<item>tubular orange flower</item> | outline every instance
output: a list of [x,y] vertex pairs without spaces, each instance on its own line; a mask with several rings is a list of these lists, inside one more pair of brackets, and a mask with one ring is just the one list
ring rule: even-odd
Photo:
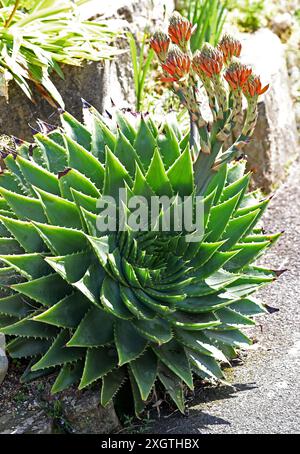
[[187,49],[187,44],[189,41],[193,32],[193,27],[192,23],[185,18],[181,16],[178,12],[174,12],[170,18],[168,30],[169,36],[173,43],[179,46],[183,49]]
[[259,76],[251,75],[243,86],[242,88],[243,92],[246,97],[252,97],[261,95],[267,91],[269,87],[269,84],[265,85],[267,86],[262,87],[261,81]]
[[236,90],[239,88],[243,88],[243,87],[249,78],[252,72],[251,68],[243,64],[238,61],[234,61],[236,62],[231,63],[224,75],[225,80],[227,81],[230,86],[232,90]]
[[155,32],[152,38],[151,37],[150,45],[153,50],[154,50],[160,61],[164,62],[166,60],[169,48],[170,43],[170,39],[166,33],[162,32]]
[[239,57],[240,55],[242,46],[240,41],[228,34],[225,34],[218,45],[218,49],[222,52],[224,61],[225,64],[229,64],[233,56],[235,57]]
[[191,62],[189,56],[183,53],[179,49],[175,49],[170,51],[165,62],[162,66],[163,70],[171,76],[169,77],[164,77],[160,80],[167,82],[177,81],[184,78],[189,74]]
[[197,74],[201,76],[202,71],[206,76],[211,77],[220,73],[222,69],[223,65],[223,56],[221,52],[209,44],[205,43],[201,50],[196,52],[193,59],[192,66],[194,70]]

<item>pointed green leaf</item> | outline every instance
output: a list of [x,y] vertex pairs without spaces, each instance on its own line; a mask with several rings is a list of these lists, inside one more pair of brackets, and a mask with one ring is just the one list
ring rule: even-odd
[[216,241],[220,239],[236,207],[240,197],[239,193],[232,198],[218,205],[213,207],[210,211],[210,215],[208,223],[207,230],[210,233],[207,239],[207,241],[211,242]]
[[43,305],[47,306],[51,306],[66,296],[66,294],[70,294],[72,289],[58,274],[50,274],[50,275],[39,278],[28,282],[12,285],[12,288],[16,291],[25,295],[34,300],[39,302]]
[[[7,254],[20,254],[24,253],[24,250],[15,239],[11,238],[0,238],[0,254],[6,255]],[[1,216],[0,219],[1,221]]]
[[53,226],[46,224],[37,223],[33,223],[36,234],[40,236],[45,242],[53,254],[58,255],[65,255],[84,250],[88,247],[88,242],[84,234],[80,231],[74,229],[63,227]]
[[11,219],[6,217],[0,216],[0,220],[13,235],[23,248],[29,253],[41,252],[47,250],[47,248],[44,242],[41,238],[32,224],[28,222]]
[[[60,301],[56,304],[50,307],[49,309],[34,317],[34,321],[35,320],[60,327],[67,328],[76,328],[85,315],[91,307],[91,304],[86,297],[79,292],[75,292],[67,296]],[[1,299],[0,301],[0,311],[1,309]]]
[[216,340],[227,345],[235,347],[244,348],[250,345],[251,344],[251,340],[240,331],[236,329],[232,330],[213,330],[205,331],[205,335],[211,340]]
[[164,130],[164,134],[157,137],[157,142],[163,161],[168,169],[177,159],[180,155],[180,149],[178,141],[173,129],[166,123]]
[[222,192],[220,199],[220,202],[223,202],[231,198],[237,194],[240,193],[242,198],[247,188],[249,183],[250,177],[250,173],[247,173],[247,174],[243,176],[238,180],[225,187]]
[[141,356],[130,363],[130,367],[133,374],[141,395],[143,401],[147,400],[151,391],[153,386],[156,379],[157,371],[157,358],[155,354],[148,348]]
[[221,350],[220,351],[217,347],[210,343],[206,336],[205,336],[200,332],[194,332],[186,331],[182,329],[176,329],[176,336],[181,343],[185,346],[200,353],[205,355],[214,357],[217,361],[228,362],[226,357]]
[[136,417],[139,417],[139,414],[143,411],[145,406],[145,402],[143,402],[140,392],[135,379],[130,369],[128,369],[128,373],[129,375],[132,392],[133,399],[135,412]]
[[102,267],[97,263],[93,263],[95,264],[90,265],[83,277],[78,281],[72,284],[79,290],[93,303],[98,306],[100,306],[100,292],[104,277],[105,277],[105,273]]
[[188,146],[185,150],[178,158],[169,169],[167,173],[168,178],[170,182],[174,193],[178,194],[182,197],[192,195],[194,188],[193,167],[190,150]]
[[235,247],[238,252],[231,260],[226,263],[225,268],[231,272],[238,271],[250,263],[265,249],[270,245],[270,241],[254,243],[237,243]]
[[146,176],[146,180],[147,182],[155,192],[158,196],[167,196],[172,197],[173,193],[172,187],[169,179],[164,167],[164,165],[158,150],[159,149],[155,148],[153,156]]
[[188,360],[185,352],[183,347],[174,339],[168,343],[160,346],[161,347],[152,346],[154,352],[162,362],[186,383],[189,388],[193,390],[193,381],[191,372]]
[[45,161],[50,172],[52,172],[56,174],[64,169],[67,165],[67,153],[64,147],[59,144],[53,140],[48,136],[44,136],[39,133],[34,136],[35,141],[41,150]]
[[0,299],[0,313],[2,314],[11,315],[20,318],[26,317],[32,311],[33,307],[32,306],[32,302],[29,301],[21,295],[15,294],[10,296],[6,297]]
[[111,151],[107,146],[106,149],[106,157],[105,172],[104,183],[103,196],[110,196],[117,200],[119,199],[119,189],[125,187],[125,182],[131,186],[132,185],[132,181],[126,169],[119,160]]
[[87,150],[90,150],[91,146],[91,135],[89,131],[77,120],[70,114],[65,111],[61,116],[61,122],[66,133],[66,135],[79,144]]
[[79,382],[82,375],[83,369],[83,361],[79,361],[74,363],[66,364],[62,367],[60,372],[55,381],[51,389],[51,393],[54,394],[62,391],[74,384]]
[[[48,219],[51,224],[64,227],[76,228],[80,229],[82,228],[81,219],[76,204],[55,195],[48,193],[37,188],[34,188],[37,194],[44,209]],[[38,221],[38,219],[32,219]]]
[[50,267],[45,260],[45,257],[38,253],[33,254],[9,255],[5,255],[0,256],[0,259],[17,270],[20,273],[29,279],[33,279],[41,277],[51,273],[52,271]]
[[221,309],[216,311],[215,314],[219,319],[222,323],[222,328],[224,324],[227,327],[241,327],[255,325],[255,322],[251,319],[245,316],[244,316],[230,308],[223,308]]
[[145,177],[142,172],[139,166],[137,166],[136,169],[135,178],[132,190],[134,195],[137,196],[141,196],[147,199],[148,203],[149,202],[151,201],[151,197],[155,196],[155,193],[151,187],[147,182]]
[[73,189],[71,189],[71,193],[72,197],[78,208],[78,209],[82,209],[83,208],[88,212],[94,213],[96,214],[100,211],[97,207],[97,201],[98,199],[87,195]]
[[142,116],[138,131],[134,143],[134,147],[137,153],[140,158],[145,169],[149,167],[156,145],[156,141],[152,133],[146,123]]
[[140,336],[138,332],[133,325],[128,322],[129,321],[117,320],[115,326],[115,344],[118,352],[119,362],[119,367],[131,361],[140,356],[147,346],[147,342],[144,338]]
[[31,367],[32,371],[36,371],[42,369],[64,364],[72,362],[82,358],[85,353],[85,349],[78,348],[66,347],[66,344],[69,338],[68,330],[62,330],[56,338],[50,348],[40,360]]
[[120,294],[120,288],[119,284],[108,276],[106,276],[103,282],[101,292],[101,302],[105,310],[106,310],[116,317],[129,320],[133,317],[132,315],[122,301]]
[[44,339],[24,338],[18,337],[9,342],[6,347],[7,351],[12,358],[20,358],[34,356],[45,353],[49,348],[52,342],[52,341],[48,339]]
[[97,158],[96,158],[89,152],[83,147],[71,139],[66,136],[66,145],[68,150],[69,158],[68,163],[69,167],[76,169],[83,174],[93,182],[94,182],[98,189],[102,189],[104,176],[104,168]]
[[81,173],[74,169],[68,169],[61,174],[59,180],[59,184],[60,190],[62,197],[67,198],[72,201],[73,200],[72,193],[71,189],[79,191],[79,192],[91,197],[99,198],[100,194],[99,191],[93,183],[85,176]]
[[189,349],[188,356],[192,364],[198,369],[203,372],[208,376],[211,378],[216,380],[221,379],[224,377],[223,373],[215,359],[206,355],[201,354],[201,353],[190,350]]
[[160,345],[169,342],[172,338],[172,332],[169,323],[164,320],[158,318],[151,320],[135,320],[132,322],[135,327],[139,332],[139,333],[147,339]]
[[33,337],[46,338],[53,337],[57,334],[57,330],[55,327],[37,322],[29,318],[25,318],[11,325],[5,327],[0,329],[3,334],[24,337]]
[[80,280],[85,274],[90,265],[93,261],[93,256],[90,251],[82,251],[84,252],[79,252],[68,255],[56,257],[46,257],[45,259],[48,264],[70,284],[74,283]]
[[227,226],[222,238],[227,242],[222,246],[222,250],[228,250],[237,243],[240,239],[249,229],[254,224],[259,213],[259,210],[257,210],[244,215],[245,216],[236,217],[230,220]]
[[115,155],[128,171],[130,176],[134,178],[136,170],[137,163],[142,169],[142,164],[135,150],[128,140],[120,130],[119,133],[114,150]]
[[117,354],[115,350],[111,347],[100,347],[98,348],[89,348],[87,351],[84,369],[81,381],[78,389],[82,389],[105,375],[117,366]]
[[105,345],[113,342],[114,337],[113,334],[113,318],[108,314],[104,311],[96,307],[92,307],[86,314],[84,318],[83,318],[73,336],[68,343],[68,346],[83,347],[93,347]]
[[123,302],[132,314],[139,319],[145,319],[143,320],[152,319],[155,317],[155,312],[152,311],[140,301],[132,291],[130,288],[124,286],[120,286],[120,295],[122,299]]
[[163,364],[160,364],[158,373],[159,379],[165,387],[166,391],[170,396],[180,411],[180,412],[184,414],[185,405],[184,401],[183,384],[180,378],[169,369]]
[[30,185],[35,186],[45,191],[53,194],[60,195],[60,192],[57,177],[48,171],[37,164],[19,156],[17,159],[17,162],[23,174],[27,181]]
[[102,381],[101,396],[101,405],[105,407],[112,399],[116,394],[122,385],[126,378],[125,368],[118,368],[113,370],[103,377]]
[[33,198],[20,195],[4,189],[0,187],[0,192],[7,202],[15,214],[20,218],[24,220],[28,219],[40,222],[46,222],[47,220],[40,200]]

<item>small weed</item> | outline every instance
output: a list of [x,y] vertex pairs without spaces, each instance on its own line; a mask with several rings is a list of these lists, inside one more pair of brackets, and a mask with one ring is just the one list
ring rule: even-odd
[[21,391],[19,391],[14,397],[14,401],[17,403],[25,402],[27,400],[28,396],[25,392]]
[[124,428],[118,433],[135,434],[139,434],[146,433],[151,427],[155,420],[154,419],[150,419],[148,414],[145,418],[138,420],[132,416],[124,415],[124,420],[123,424]]

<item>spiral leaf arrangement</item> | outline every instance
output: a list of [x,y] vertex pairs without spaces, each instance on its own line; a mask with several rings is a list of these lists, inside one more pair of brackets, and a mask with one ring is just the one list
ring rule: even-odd
[[[255,291],[276,278],[276,272],[252,264],[280,235],[266,234],[257,224],[270,199],[259,200],[256,192],[247,192],[250,176],[245,170],[245,160],[229,162],[221,156],[220,163],[202,161],[200,168],[189,143],[190,134],[182,135],[177,124],[156,125],[150,117],[136,117],[116,112],[112,119],[105,118],[85,103],[83,125],[68,113],[61,114],[62,127],[52,130],[43,124],[43,132],[35,135],[33,145],[17,141],[17,149],[1,152],[5,168],[0,177],[0,284],[0,331],[8,336],[7,350],[12,358],[28,358],[28,367],[20,380],[26,381],[46,372],[57,374],[51,391],[57,393],[74,384],[83,389],[97,381],[101,384],[101,404],[105,406],[114,398],[125,380],[129,380],[136,413],[140,414],[159,381],[181,412],[185,411],[184,386],[193,389],[193,377],[215,381],[224,380],[221,365],[236,357],[238,348],[248,346],[252,342],[240,329],[254,324],[253,316],[267,312],[264,305],[251,296]],[[188,232],[171,226],[169,231],[158,229],[138,230],[116,223],[116,231],[100,232],[97,222],[103,213],[98,201],[107,196],[118,199],[120,187],[129,195],[122,209],[131,213],[130,197],[134,195],[149,200],[154,196],[194,199],[196,194],[203,193],[204,235],[196,241],[187,241]],[[220,80],[218,94],[210,80],[205,80],[212,91],[211,98],[216,117],[215,141],[218,130],[230,121]],[[205,146],[198,155],[212,158],[211,143],[207,141],[207,125],[201,121],[197,107],[193,121],[198,122],[201,140]],[[176,52],[167,58],[167,65],[182,59],[182,72],[191,67],[188,60]],[[161,206],[156,220],[159,225],[168,214]]]

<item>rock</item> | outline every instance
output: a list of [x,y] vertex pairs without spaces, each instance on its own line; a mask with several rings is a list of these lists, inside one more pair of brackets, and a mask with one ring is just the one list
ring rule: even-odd
[[[65,109],[82,121],[82,98],[94,105],[98,110],[102,112],[111,106],[111,98],[119,107],[134,106],[135,99],[131,59],[128,49],[128,44],[126,38],[119,38],[118,47],[127,51],[110,61],[84,63],[81,67],[63,66],[65,80],[60,79],[57,75],[53,75],[53,79],[65,102]],[[165,14],[170,15],[174,4],[173,0],[117,0],[107,3],[94,0],[89,6],[83,5],[81,11],[84,19],[101,16],[105,13],[105,17],[114,17],[120,21],[124,30],[130,30],[135,33],[139,32],[139,40],[144,29],[155,28],[164,20]],[[59,124],[57,111],[52,107],[33,88],[36,104],[32,104],[12,80],[9,85],[9,103],[7,104],[4,97],[0,97],[0,132],[29,140],[33,132],[32,128],[37,128],[36,119],[41,119],[51,124]]]
[[84,391],[79,391],[75,388],[70,388],[64,391],[58,396],[53,397],[50,393],[51,385],[53,384],[53,380],[47,383],[43,382],[43,391],[39,390],[37,385],[33,382],[26,384],[27,387],[19,392],[23,400],[17,400],[18,394],[15,386],[11,386],[11,379],[15,380],[16,377],[9,376],[2,390],[4,402],[4,410],[0,405],[0,434],[37,434],[72,433],[79,434],[88,433],[103,434],[115,432],[120,428],[120,423],[114,409],[113,405],[111,404],[104,408],[100,404],[100,398],[99,385],[96,390],[91,389]]
[[241,57],[244,62],[252,65],[255,72],[260,75],[263,84],[269,83],[271,88],[260,98],[259,107],[259,117],[255,132],[250,144],[245,149],[249,162],[249,166],[254,172],[254,183],[267,192],[273,189],[285,178],[288,166],[297,155],[297,133],[295,117],[290,91],[284,48],[277,36],[268,29],[262,29],[253,34],[246,34],[241,36],[243,48]]
[[8,366],[8,361],[5,352],[5,336],[2,334],[0,334],[0,386],[3,381],[7,372]]
[[281,13],[274,16],[276,17],[271,18],[271,27],[275,34],[279,36],[280,37],[285,37],[291,33],[292,28],[294,24],[293,17],[290,13],[286,12],[285,13]]
[[47,416],[42,410],[35,412],[22,412],[20,413],[17,411],[11,414],[7,414],[0,416],[0,434],[49,434],[53,433],[53,427],[54,429],[52,418]]
[[105,408],[101,406],[99,401],[100,397],[99,391],[89,390],[88,391],[82,392],[76,396],[63,397],[60,401],[62,405],[62,409],[63,415],[74,433],[105,434],[114,432],[121,426],[112,404],[109,405]]

